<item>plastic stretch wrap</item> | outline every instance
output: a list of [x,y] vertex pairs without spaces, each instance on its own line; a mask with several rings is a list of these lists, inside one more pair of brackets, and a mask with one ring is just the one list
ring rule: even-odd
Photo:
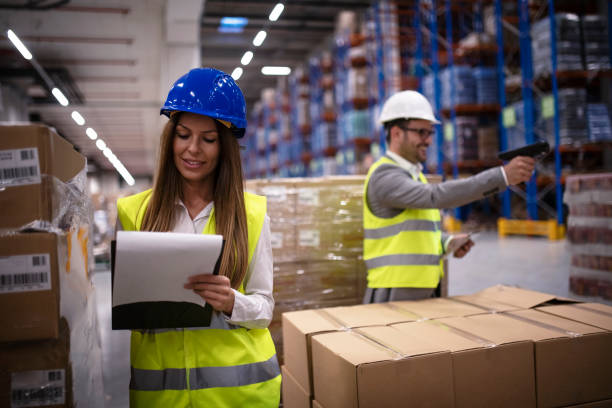
[[363,234],[362,207],[364,176],[338,176],[304,179],[297,178],[247,181],[246,190],[268,197],[267,213],[271,221],[272,248],[274,257],[274,288],[275,310],[270,329],[280,357],[282,348],[280,319],[283,312],[297,310],[360,304],[366,285],[366,272],[362,257]]
[[612,300],[612,248],[612,174],[599,174],[595,175],[573,176],[567,178],[564,202],[569,205],[568,230],[567,234],[569,249],[571,253],[570,280],[570,290],[578,295],[591,296],[598,296],[608,300]]

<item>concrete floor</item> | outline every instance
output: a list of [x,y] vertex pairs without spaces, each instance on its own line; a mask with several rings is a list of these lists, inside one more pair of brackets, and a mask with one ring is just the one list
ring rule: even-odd
[[[463,259],[450,258],[449,273],[449,295],[469,294],[500,283],[526,288],[581,300],[612,304],[598,299],[579,297],[570,293],[568,288],[569,270],[569,256],[565,241],[550,241],[544,238],[531,238],[515,236],[500,239],[495,232],[483,232],[474,237],[475,245],[469,254]],[[94,274],[93,279],[97,294],[98,303],[98,313],[101,333],[106,404],[107,408],[123,408],[129,405],[128,391],[129,379],[129,331],[112,331],[110,319],[111,303],[111,291],[110,272],[101,271]]]

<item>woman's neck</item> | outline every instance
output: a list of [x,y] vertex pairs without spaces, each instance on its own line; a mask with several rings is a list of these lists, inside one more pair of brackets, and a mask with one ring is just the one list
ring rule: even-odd
[[195,183],[183,180],[182,187],[182,200],[187,209],[191,219],[193,220],[213,199],[213,189],[210,182],[203,182]]

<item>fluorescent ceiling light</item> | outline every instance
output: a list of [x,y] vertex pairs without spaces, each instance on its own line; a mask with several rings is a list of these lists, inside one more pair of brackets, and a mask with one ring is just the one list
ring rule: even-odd
[[135,182],[134,178],[133,178],[129,172],[118,159],[113,164],[116,169],[124,179],[127,183],[128,185],[133,186]]
[[253,45],[257,47],[261,46],[265,39],[267,35],[267,32],[263,30],[260,30],[253,40]]
[[244,28],[248,23],[248,19],[243,17],[224,17],[220,19],[220,23],[218,31],[224,33],[241,33],[244,29]]
[[246,66],[247,65],[250,63],[253,57],[253,52],[249,51],[245,52],[241,59],[241,64]]
[[231,75],[234,80],[236,81],[242,76],[243,72],[243,68],[240,67],[236,67],[233,71]]
[[277,3],[271,12],[269,16],[269,20],[272,21],[277,21],[284,9],[284,5],[281,3]]
[[60,104],[63,106],[67,106],[69,105],[69,101],[59,89],[54,87],[52,90],[52,93]]
[[102,151],[106,148],[106,144],[102,139],[98,139],[96,142],[96,145],[98,149]]
[[284,66],[265,66],[261,68],[261,73],[265,75],[289,75],[291,72],[291,68]]
[[78,111],[72,111],[71,116],[76,123],[81,126],[85,124],[85,120],[82,116]]
[[110,160],[113,155],[112,150],[109,148],[107,147],[103,149],[102,152],[104,155],[105,156]]
[[13,31],[9,29],[7,32],[8,37],[13,44],[27,61],[32,59],[32,55],[25,45],[24,45],[18,37]]
[[93,128],[89,127],[86,129],[86,133],[88,137],[92,140],[96,140],[98,136],[96,132]]

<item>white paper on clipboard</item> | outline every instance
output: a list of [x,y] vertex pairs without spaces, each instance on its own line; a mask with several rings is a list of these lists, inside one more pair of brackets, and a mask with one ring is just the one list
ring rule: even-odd
[[112,307],[137,302],[165,301],[188,302],[205,305],[204,300],[192,291],[183,287],[190,276],[206,273],[212,274],[222,249],[223,240],[221,235],[130,231],[117,231]]

